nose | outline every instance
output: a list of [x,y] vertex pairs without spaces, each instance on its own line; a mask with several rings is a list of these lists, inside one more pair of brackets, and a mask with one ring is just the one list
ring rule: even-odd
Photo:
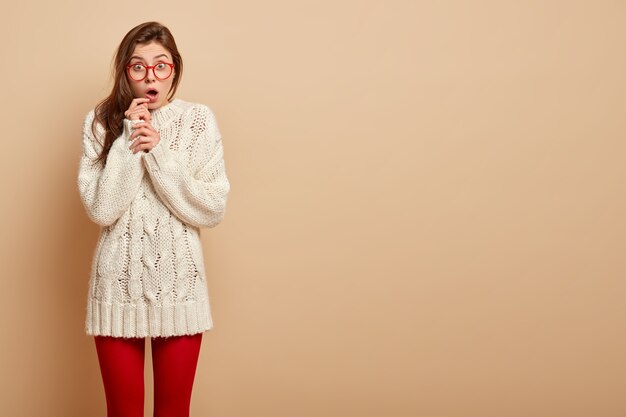
[[154,68],[148,68],[145,80],[146,83],[150,83],[155,81],[156,79],[154,72]]

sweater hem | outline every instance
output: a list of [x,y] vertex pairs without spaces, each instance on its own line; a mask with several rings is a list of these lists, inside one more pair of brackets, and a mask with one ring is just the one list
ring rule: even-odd
[[96,336],[106,336],[130,338],[135,337],[164,337],[190,335],[200,333],[211,329],[213,325],[208,299],[182,304],[157,306],[141,303],[129,304],[106,303],[92,298],[87,305],[87,316],[85,322],[85,331],[87,335]]

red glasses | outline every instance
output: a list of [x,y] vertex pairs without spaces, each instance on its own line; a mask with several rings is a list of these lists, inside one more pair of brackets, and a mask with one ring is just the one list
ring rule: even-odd
[[142,81],[148,76],[148,72],[151,68],[155,77],[155,78],[162,81],[170,77],[173,72],[174,64],[168,63],[158,63],[152,66],[147,66],[140,63],[135,63],[127,65],[127,72],[131,79],[135,81]]

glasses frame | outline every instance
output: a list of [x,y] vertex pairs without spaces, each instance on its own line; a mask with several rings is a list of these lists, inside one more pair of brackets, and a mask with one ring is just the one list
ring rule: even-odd
[[[162,81],[170,78],[173,73],[173,70],[175,66],[173,63],[160,62],[157,64],[152,66],[148,66],[143,64],[137,63],[131,63],[126,66],[127,73],[131,80],[136,81],[141,81],[145,80],[148,76],[150,70],[152,70],[153,74],[157,80]],[[130,73],[130,68],[136,65],[140,65],[147,69],[145,75],[142,79],[134,79]],[[170,66],[170,73],[167,77],[163,78],[158,77],[154,69],[156,66],[162,64]]]

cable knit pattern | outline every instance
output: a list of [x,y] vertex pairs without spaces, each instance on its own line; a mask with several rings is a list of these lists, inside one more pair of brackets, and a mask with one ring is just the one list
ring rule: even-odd
[[79,163],[78,186],[80,196],[89,218],[102,227],[95,251],[89,284],[85,330],[87,334],[121,337],[162,337],[200,333],[213,328],[199,227],[215,227],[223,218],[230,185],[226,176],[221,137],[214,115],[207,106],[176,99],[152,112],[152,125],[159,131],[161,140],[151,151],[133,154],[129,147],[133,121],[125,120],[123,132],[113,143],[104,166],[94,163],[102,148],[103,127],[97,124],[96,137],[92,133],[93,109],[85,118],[83,128],[83,153]]

